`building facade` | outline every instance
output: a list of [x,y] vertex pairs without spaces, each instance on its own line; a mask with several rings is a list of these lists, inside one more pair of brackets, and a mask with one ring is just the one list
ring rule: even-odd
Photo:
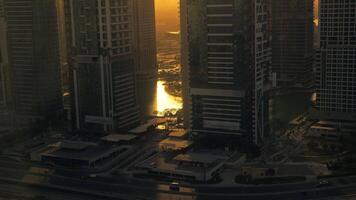
[[25,126],[37,120],[42,119],[62,111],[59,64],[58,41],[56,9],[55,1],[26,0],[1,0],[0,22],[1,52],[2,90],[2,94],[6,93],[8,105],[15,115],[19,126],[23,125]]
[[313,86],[313,1],[309,0],[272,0],[272,33],[273,37],[272,42],[272,73],[275,79],[275,86],[280,87],[295,87],[309,89]]
[[[6,103],[5,86],[5,75],[4,77],[6,66],[8,66],[7,46],[7,43],[6,34],[1,34],[0,37],[0,111],[2,111],[5,107]],[[1,1],[0,2],[0,30],[5,30],[6,26],[4,4],[3,0]]]
[[315,118],[328,121],[336,127],[345,127],[355,128],[356,114],[356,51],[356,1],[352,1],[324,0],[320,0],[319,5],[320,12],[319,17],[320,41],[318,45],[315,61],[316,83],[316,105],[313,113]]
[[67,48],[66,35],[65,28],[66,24],[65,21],[64,0],[56,0],[57,13],[58,29],[59,46],[60,62],[61,75],[62,83],[63,93],[67,93],[68,92],[70,83],[69,79],[69,75],[68,60],[67,55],[68,57]]
[[188,46],[189,48],[188,41],[188,5],[187,0],[180,0],[179,4],[180,20],[180,32],[181,54],[181,59],[180,61],[181,65],[182,87],[183,110],[183,123],[185,128],[188,129],[190,125],[190,109],[191,111],[190,105],[191,105],[190,101],[189,88],[190,90],[189,68],[189,57]]
[[112,131],[130,128],[136,126],[139,122],[139,109],[137,101],[135,67],[134,58],[135,60],[134,10],[134,0],[65,0],[65,7],[67,42],[70,48],[69,53],[69,64],[73,70],[73,88],[74,117],[77,129],[96,131]]
[[[193,135],[222,137],[224,136],[242,138],[255,143],[260,143],[268,128],[268,98],[265,94],[268,84],[270,61],[269,33],[268,20],[269,8],[267,1],[261,0],[252,1],[216,0],[205,0],[203,1],[186,1],[186,5],[181,6],[181,12],[187,28],[181,28],[187,33],[182,33],[182,41],[187,40],[189,45],[182,49],[183,55],[188,61],[182,61],[184,80],[189,79],[189,85],[185,89],[185,104],[189,102],[189,127]],[[188,51],[188,55],[184,56],[184,51]]]
[[254,0],[252,3],[252,15],[254,20],[252,24],[254,36],[250,42],[253,46],[252,63],[252,75],[250,75],[253,87],[248,90],[253,91],[252,96],[253,103],[252,116],[252,121],[251,118],[253,139],[256,144],[260,144],[263,142],[263,138],[269,133],[269,91],[271,88],[271,83],[270,79],[271,73],[271,47],[271,3],[274,0]]
[[139,104],[141,109],[142,120],[146,118],[153,114],[154,110],[156,88],[157,74],[158,72],[156,54],[156,41],[155,18],[155,4],[154,0],[134,0],[134,4],[135,31],[136,41],[135,60],[137,79],[137,84]]

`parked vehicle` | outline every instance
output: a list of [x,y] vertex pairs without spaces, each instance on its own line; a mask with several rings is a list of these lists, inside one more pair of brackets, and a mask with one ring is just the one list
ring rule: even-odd
[[172,182],[169,187],[170,190],[175,191],[180,191],[180,187],[178,182]]

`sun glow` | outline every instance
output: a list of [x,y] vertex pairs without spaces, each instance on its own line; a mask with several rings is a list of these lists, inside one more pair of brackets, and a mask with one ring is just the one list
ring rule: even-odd
[[159,32],[164,31],[162,32],[169,31],[175,31],[179,30],[179,0],[155,0],[156,20],[157,31]]

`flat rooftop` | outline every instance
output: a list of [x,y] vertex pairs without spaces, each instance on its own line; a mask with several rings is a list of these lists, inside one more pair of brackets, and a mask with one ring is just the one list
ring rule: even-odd
[[169,132],[169,137],[179,137],[177,138],[183,137],[187,135],[187,131],[183,129],[174,129],[170,134]]
[[106,136],[101,138],[102,140],[110,142],[116,142],[127,141],[125,142],[130,141],[136,139],[138,136],[137,135],[127,134],[110,134]]
[[150,125],[143,124],[145,125],[140,125],[140,126],[133,129],[128,132],[132,133],[137,134],[145,133],[147,130],[149,126]]
[[210,164],[221,160],[221,161],[226,159],[226,157],[216,155],[205,153],[188,153],[184,154],[180,154],[175,157],[174,156],[174,160],[178,161],[191,162],[202,163],[206,164]]
[[190,147],[193,143],[192,141],[186,140],[175,138],[169,138],[162,140],[159,144],[160,148],[161,147],[167,148],[173,150],[177,150],[184,149]]
[[[177,174],[184,175],[192,176],[196,176],[196,175],[200,176],[204,175],[205,172],[208,172],[213,169],[224,164],[224,160],[223,159],[213,160],[216,161],[211,164],[207,165],[205,169],[202,165],[196,165],[193,163],[190,164],[181,162],[175,159],[174,155],[166,152],[162,152],[138,164],[137,166],[140,167],[151,170],[151,171],[158,172]],[[205,157],[204,160],[207,159],[208,161],[212,161],[211,160]]]
[[83,150],[91,146],[96,146],[97,144],[95,143],[79,141],[75,141],[63,140],[65,141],[58,142],[54,144],[49,145],[49,147],[64,149],[71,150]]
[[332,131],[336,131],[337,129],[336,128],[323,126],[318,125],[314,125],[309,128],[311,129],[321,130]]
[[144,133],[148,130],[148,128],[152,126],[156,126],[160,124],[166,123],[166,119],[162,118],[153,118],[155,119],[148,120],[146,123],[139,126],[129,131],[129,133],[139,134]]
[[78,160],[93,161],[97,160],[106,154],[121,149],[130,148],[127,146],[112,146],[107,144],[101,143],[103,144],[90,145],[83,149],[75,149],[61,148],[61,146],[51,145],[45,148],[40,150],[41,155],[43,156],[59,158],[64,159]]

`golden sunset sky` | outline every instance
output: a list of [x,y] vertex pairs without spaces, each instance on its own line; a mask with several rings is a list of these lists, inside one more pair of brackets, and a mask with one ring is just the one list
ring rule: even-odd
[[[179,0],[155,0],[156,14],[156,20],[157,30],[158,32],[163,31],[178,31],[179,29]],[[318,10],[318,4],[319,0],[314,0],[314,11],[317,16]],[[318,19],[316,19],[315,22],[318,23]]]
[[156,20],[157,30],[158,32],[163,31],[178,31],[179,29],[179,0],[155,0],[156,14]]

